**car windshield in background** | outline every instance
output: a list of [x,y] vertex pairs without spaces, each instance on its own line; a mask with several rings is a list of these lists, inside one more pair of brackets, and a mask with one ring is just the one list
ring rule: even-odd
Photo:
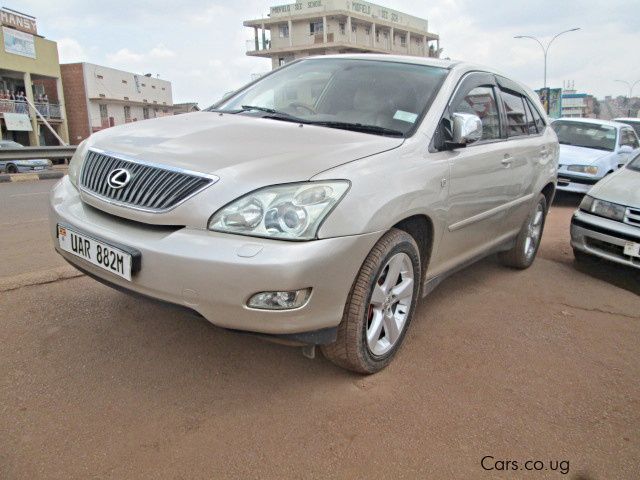
[[588,148],[610,151],[615,150],[616,140],[616,128],[610,126],[568,121],[554,121],[552,126],[556,133],[560,144],[571,145]]
[[640,172],[640,154],[637,154],[627,165],[627,167],[632,170]]
[[214,105],[208,110],[260,116],[268,118],[305,123],[382,135],[401,136],[410,135],[433,100],[448,72],[442,68],[422,65],[384,61],[348,59],[311,59],[296,62],[269,75],[237,94]]

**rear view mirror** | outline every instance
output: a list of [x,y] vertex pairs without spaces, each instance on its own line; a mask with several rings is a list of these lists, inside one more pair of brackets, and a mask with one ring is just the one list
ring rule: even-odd
[[456,145],[465,146],[475,142],[482,138],[482,123],[480,118],[476,115],[464,113],[453,113],[452,132],[452,143]]

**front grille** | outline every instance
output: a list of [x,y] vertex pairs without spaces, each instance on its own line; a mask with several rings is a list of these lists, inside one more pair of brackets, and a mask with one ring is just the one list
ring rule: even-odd
[[[153,212],[160,212],[170,210],[216,181],[216,177],[171,168],[130,159],[126,159],[106,153],[90,150],[85,159],[80,177],[80,185],[83,191],[115,204],[136,209]],[[124,187],[117,189],[108,184],[109,175],[116,169],[126,169],[130,175],[130,180]]]
[[636,209],[630,207],[626,209],[624,220],[625,223],[636,226],[640,226],[640,209]]

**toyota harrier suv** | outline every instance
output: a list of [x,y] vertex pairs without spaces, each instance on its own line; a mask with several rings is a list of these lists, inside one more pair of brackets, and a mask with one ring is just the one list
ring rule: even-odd
[[86,274],[115,287],[187,307],[220,327],[254,333],[303,346],[309,356],[318,344],[327,358],[342,367],[364,373],[376,372],[389,363],[403,341],[418,302],[449,273],[495,251],[509,267],[527,268],[536,256],[548,208],[554,195],[559,144],[533,91],[490,70],[467,64],[433,59],[370,55],[344,55],[309,58],[288,64],[233,93],[206,111],[127,124],[98,132],[78,147],[65,178],[52,190],[50,219],[55,248],[65,259]]

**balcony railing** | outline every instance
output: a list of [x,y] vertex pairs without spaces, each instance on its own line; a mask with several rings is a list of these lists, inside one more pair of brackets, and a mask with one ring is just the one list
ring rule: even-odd
[[[0,99],[0,113],[21,113],[31,115],[30,109],[27,102],[14,100]],[[35,107],[42,116],[48,119],[62,119],[62,114],[60,104],[56,103],[35,103]]]

